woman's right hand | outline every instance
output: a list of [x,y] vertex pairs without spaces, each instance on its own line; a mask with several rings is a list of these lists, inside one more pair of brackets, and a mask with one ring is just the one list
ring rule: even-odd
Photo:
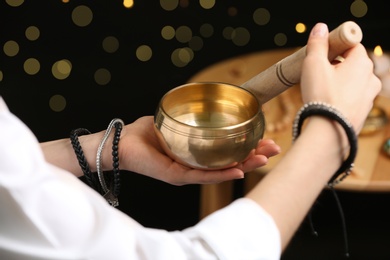
[[373,61],[368,57],[367,52],[363,45],[359,44],[345,52],[342,56],[344,58],[342,62],[333,63],[329,62],[327,53],[329,46],[322,47],[329,42],[322,39],[327,36],[329,32],[326,24],[318,23],[313,29],[312,34],[317,34],[316,37],[310,37],[307,44],[307,55],[303,64],[301,79],[301,89],[303,102],[307,103],[311,101],[320,101],[332,105],[342,113],[351,123],[357,133],[360,132],[365,120],[373,105],[373,101],[381,89],[381,82],[373,72]]

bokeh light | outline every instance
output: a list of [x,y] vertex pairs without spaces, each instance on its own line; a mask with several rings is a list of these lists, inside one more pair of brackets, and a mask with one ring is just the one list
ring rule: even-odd
[[68,60],[60,60],[56,62],[55,62],[52,67],[52,73],[54,77],[60,80],[63,80],[67,78],[70,74],[72,69],[72,65],[70,61]]
[[6,42],[3,47],[3,50],[6,55],[10,57],[16,56],[19,52],[19,45],[16,41],[10,40]]
[[111,72],[104,68],[101,68],[97,70],[96,71],[94,75],[95,82],[99,85],[107,85],[111,80]]
[[34,41],[38,39],[40,35],[40,30],[35,26],[30,26],[26,29],[25,34],[26,38],[31,41]]
[[368,11],[368,7],[366,3],[364,1],[360,0],[356,0],[354,1],[353,1],[350,7],[351,14],[356,17],[358,18],[362,17],[366,15]]
[[108,36],[103,40],[102,45],[103,49],[108,53],[112,53],[116,52],[119,48],[119,41],[116,37],[112,36]]
[[32,75],[33,75],[37,74],[40,70],[40,63],[37,59],[33,58],[28,58],[24,63],[24,70],[27,74]]
[[136,51],[136,57],[141,61],[147,61],[151,59],[152,55],[152,49],[147,45],[142,45],[138,47]]
[[61,95],[57,94],[55,95],[53,95],[49,100],[49,106],[52,111],[56,112],[60,112],[64,110],[67,104],[65,97]]
[[93,17],[93,14],[90,8],[84,5],[80,5],[75,8],[74,9],[72,13],[72,20],[77,26],[82,27],[88,26],[92,21]]

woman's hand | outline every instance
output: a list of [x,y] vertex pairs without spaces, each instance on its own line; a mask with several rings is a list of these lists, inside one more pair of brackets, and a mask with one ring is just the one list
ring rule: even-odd
[[120,166],[122,169],[139,173],[174,185],[199,184],[217,183],[230,180],[243,178],[245,173],[267,164],[268,158],[280,153],[280,147],[269,139],[261,140],[258,144],[257,148],[251,153],[248,159],[231,168],[220,170],[200,170],[187,167],[178,163],[167,156],[160,145],[154,130],[153,120],[153,116],[146,116],[140,118],[131,124],[126,125],[123,129],[119,146]]
[[[366,118],[373,105],[373,99],[379,93],[381,86],[381,81],[373,74],[373,63],[367,54],[367,52],[363,45],[359,45],[350,49],[343,54],[343,61],[336,64],[329,62],[327,58],[328,47],[323,45],[328,44],[328,41],[323,41],[321,37],[311,37],[307,44],[307,56],[304,61],[302,70],[301,85],[302,98],[304,103],[312,101],[321,101],[332,105],[342,113],[352,124],[356,132],[360,132]],[[313,33],[321,33],[328,34],[327,26],[316,26]]]

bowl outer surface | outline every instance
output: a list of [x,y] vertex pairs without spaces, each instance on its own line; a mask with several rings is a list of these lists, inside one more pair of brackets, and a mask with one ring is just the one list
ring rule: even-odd
[[[258,142],[263,136],[265,129],[265,120],[259,103],[253,95],[240,87],[216,83],[218,91],[214,90],[199,94],[205,90],[201,89],[214,87],[213,83],[195,83],[191,83],[169,91],[161,100],[155,115],[155,131],[164,150],[171,158],[182,164],[193,168],[206,169],[220,169],[229,167],[246,159],[252,149],[256,147]],[[206,95],[202,99],[208,105],[199,105],[199,101],[189,105],[190,108],[185,108],[187,104],[193,102],[188,96],[196,92],[194,100],[200,100],[199,96]],[[226,97],[225,87],[234,92],[228,94],[234,97]],[[177,110],[175,106],[176,103],[183,107]],[[164,104],[168,95],[169,102]],[[184,93],[188,98],[180,97]],[[181,120],[180,116],[188,118]],[[242,118],[235,120],[236,116]],[[202,115],[200,121],[198,115]],[[175,90],[179,90],[178,95]],[[225,92],[220,94],[221,90]],[[221,121],[216,124],[215,121]]]

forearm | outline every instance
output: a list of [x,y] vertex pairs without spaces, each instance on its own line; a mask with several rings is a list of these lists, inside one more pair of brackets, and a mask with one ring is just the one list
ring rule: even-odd
[[280,231],[282,247],[284,249],[316,199],[325,186],[328,181],[336,171],[342,162],[342,158],[348,144],[346,142],[344,134],[340,128],[326,119],[313,117],[307,125],[301,135],[279,164],[268,174],[247,196],[261,205],[273,218]]
[[[79,177],[83,175],[83,173],[78,161],[76,154],[72,146],[70,139],[66,138],[67,139],[60,139],[58,140],[45,142],[40,144],[46,160],[50,163],[66,170],[70,172]],[[86,159],[92,172],[96,172],[96,155],[101,139],[103,138],[104,132],[100,132],[88,135],[83,135],[79,136],[79,141]],[[103,170],[108,168],[111,161],[111,149],[103,149],[102,160],[102,166]],[[107,145],[111,142],[111,138],[107,140]]]

